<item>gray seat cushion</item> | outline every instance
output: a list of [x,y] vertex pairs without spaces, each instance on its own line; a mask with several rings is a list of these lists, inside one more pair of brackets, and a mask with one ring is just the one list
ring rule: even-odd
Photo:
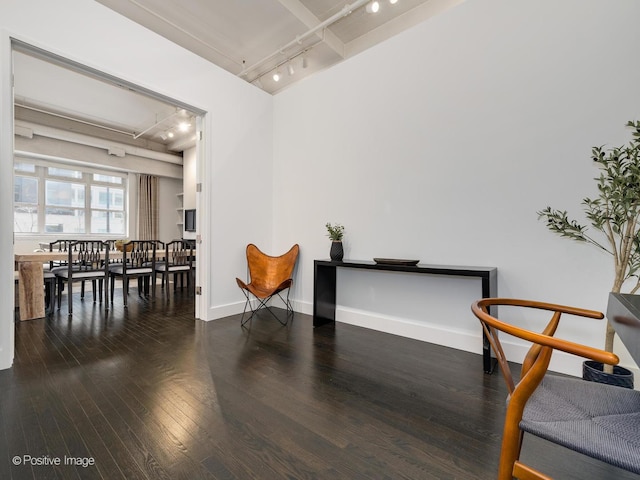
[[587,381],[580,379],[547,375],[527,403],[520,426],[522,430],[587,455],[632,472],[640,474],[640,395],[639,391]]
[[[73,279],[81,280],[84,279],[96,279],[105,277],[105,270],[91,271],[80,271],[74,269],[73,274]],[[62,278],[67,279],[69,278],[69,274],[68,270],[56,272],[55,275]]]
[[[150,267],[142,267],[140,268],[126,268],[127,275],[137,275],[152,274],[154,270]],[[121,264],[114,264],[109,267],[109,271],[115,274],[122,275],[124,270],[123,265]]]
[[161,265],[156,265],[156,270],[162,272],[168,271],[169,272],[174,272],[189,271],[191,266],[187,265],[173,265],[159,264]]

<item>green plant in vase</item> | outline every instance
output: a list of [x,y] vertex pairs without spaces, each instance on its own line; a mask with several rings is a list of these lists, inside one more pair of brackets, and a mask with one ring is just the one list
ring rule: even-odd
[[338,261],[342,261],[344,255],[344,251],[342,242],[344,235],[344,226],[337,223],[334,225],[330,223],[326,223],[327,235],[332,242],[330,250],[330,256],[331,260]]
[[[626,145],[605,150],[601,147],[592,147],[592,160],[598,164],[600,175],[596,177],[598,192],[598,196],[594,198],[585,198],[582,202],[585,214],[591,226],[598,234],[599,239],[590,234],[587,226],[569,218],[567,212],[549,207],[539,212],[539,218],[544,219],[549,230],[563,237],[590,244],[612,256],[615,275],[611,291],[619,294],[629,279],[636,278],[628,293],[635,293],[640,287],[640,121],[629,121],[626,126],[633,129],[632,140]],[[613,351],[615,331],[607,319],[605,342],[604,349],[609,352]],[[605,365],[605,372],[609,373],[613,372],[613,366]]]

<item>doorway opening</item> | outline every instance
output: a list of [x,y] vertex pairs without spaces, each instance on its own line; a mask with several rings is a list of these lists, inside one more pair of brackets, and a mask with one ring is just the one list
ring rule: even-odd
[[[14,186],[18,187],[14,193],[14,250],[27,253],[57,239],[83,236],[109,239],[138,238],[141,216],[136,207],[139,192],[137,178],[142,175],[158,176],[158,240],[165,242],[181,238],[196,242],[198,232],[185,229],[184,211],[200,210],[196,187],[204,143],[203,126],[206,112],[201,109],[15,39],[11,39],[14,84],[13,88],[14,134]],[[97,204],[85,194],[79,204],[61,205],[65,193],[75,194],[74,186],[83,182],[76,178],[65,182],[55,176],[64,176],[66,171],[87,172],[94,178],[125,177],[125,187],[118,190],[125,204],[117,211],[110,205]],[[56,197],[49,192],[46,183],[59,186],[62,193]],[[196,268],[196,286],[206,273],[202,268]],[[26,167],[16,178],[15,167],[18,163]],[[100,188],[99,182],[87,185],[88,190]],[[196,296],[196,319],[198,315],[200,297]],[[26,188],[40,183],[39,189]],[[119,198],[109,193],[104,198]],[[23,221],[26,214],[30,221]]]

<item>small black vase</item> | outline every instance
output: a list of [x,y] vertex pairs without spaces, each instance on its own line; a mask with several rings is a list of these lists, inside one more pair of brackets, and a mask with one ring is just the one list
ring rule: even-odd
[[342,261],[344,253],[342,241],[332,241],[331,247],[330,250],[330,257],[332,261]]
[[623,367],[618,366],[614,366],[614,370],[613,374],[603,373],[603,363],[588,360],[583,362],[583,379],[590,381],[632,389],[634,388],[634,377],[633,372]]

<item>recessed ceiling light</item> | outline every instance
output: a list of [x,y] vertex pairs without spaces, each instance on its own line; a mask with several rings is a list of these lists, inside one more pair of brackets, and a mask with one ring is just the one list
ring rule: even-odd
[[398,1],[399,0],[389,0],[389,3],[392,5],[396,4]]
[[379,10],[380,6],[378,1],[370,1],[366,6],[366,11],[369,13],[377,13]]
[[180,130],[180,131],[184,132],[188,131],[191,125],[190,123],[185,122],[181,122],[178,127]]
[[272,77],[275,82],[278,82],[280,80],[281,76],[279,71],[276,71],[273,75],[273,77]]

